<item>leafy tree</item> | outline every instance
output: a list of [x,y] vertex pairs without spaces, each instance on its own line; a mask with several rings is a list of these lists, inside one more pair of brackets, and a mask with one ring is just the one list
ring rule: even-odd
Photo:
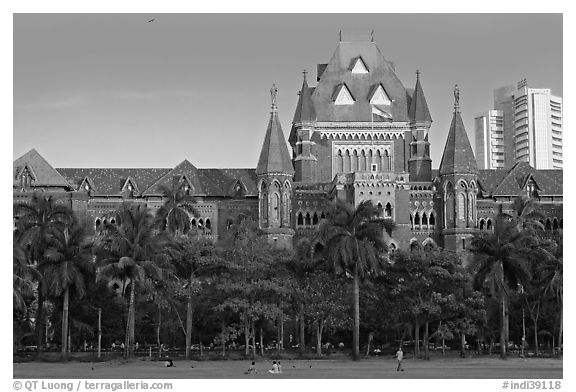
[[385,254],[387,246],[383,238],[383,225],[381,220],[377,219],[378,211],[370,201],[364,201],[355,208],[337,198],[326,218],[320,225],[318,232],[318,241],[323,247],[323,253],[335,273],[344,273],[353,277],[353,302],[354,308],[353,349],[353,356],[355,360],[359,359],[359,329],[360,325],[359,286],[360,281],[379,272],[385,260]]
[[187,234],[191,228],[191,224],[190,215],[196,215],[197,211],[194,205],[196,201],[190,194],[189,185],[184,181],[177,182],[175,179],[170,186],[161,185],[160,188],[166,200],[162,206],[157,210],[155,220],[155,225],[161,229],[166,231],[172,235],[181,234]]
[[539,268],[539,272],[540,282],[539,286],[544,288],[543,294],[547,296],[551,296],[557,303],[559,307],[559,327],[558,346],[562,347],[563,315],[563,231],[559,229],[556,237],[547,243],[541,249],[544,256],[544,263],[538,264]]
[[123,203],[115,213],[115,224],[106,224],[103,235],[98,241],[96,248],[100,270],[100,276],[121,281],[124,285],[124,289],[129,288],[129,302],[125,341],[125,354],[128,358],[134,355],[135,297],[137,288],[145,285],[148,279],[162,280],[167,271],[167,262],[169,258],[167,237],[161,234],[155,234],[153,227],[153,216],[144,205]]
[[48,247],[45,252],[45,261],[40,267],[45,283],[43,287],[47,293],[63,299],[62,318],[62,360],[67,360],[68,322],[70,295],[72,289],[79,298],[85,294],[85,280],[93,275],[94,267],[92,260],[92,244],[86,240],[85,231],[83,227],[76,223],[66,227],[62,230],[54,230],[48,240]]
[[474,277],[474,285],[476,290],[487,284],[491,294],[497,297],[500,302],[500,339],[501,357],[505,359],[507,347],[509,302],[511,290],[516,288],[520,282],[526,282],[529,278],[529,272],[524,261],[526,257],[526,248],[522,246],[529,238],[526,232],[518,229],[517,222],[500,213],[496,218],[493,232],[483,233],[476,235],[472,238],[470,249],[474,256],[474,260],[477,265],[477,271]]
[[[44,262],[44,253],[46,249],[49,236],[54,230],[61,228],[72,221],[73,217],[73,213],[69,208],[62,204],[58,204],[52,196],[45,196],[36,191],[30,200],[25,202],[15,204],[13,209],[14,219],[17,220],[16,225],[16,230],[20,233],[19,241],[29,252],[28,256],[32,265],[38,266]],[[36,327],[37,349],[39,354],[43,351],[44,333],[44,297],[43,280],[40,276],[36,276],[38,279],[38,302],[36,318]]]

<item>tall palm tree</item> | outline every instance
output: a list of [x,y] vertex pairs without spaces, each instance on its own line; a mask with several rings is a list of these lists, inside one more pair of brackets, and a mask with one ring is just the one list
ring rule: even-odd
[[[50,234],[55,230],[63,227],[71,222],[73,217],[72,211],[64,205],[56,203],[55,199],[51,196],[42,195],[40,192],[35,192],[29,201],[15,204],[13,210],[14,217],[17,219],[16,225],[16,229],[20,234],[19,241],[29,252],[29,258],[32,265],[37,266],[44,262],[44,253],[47,247],[47,241]],[[44,330],[43,326],[44,322],[44,308],[43,310],[44,299],[43,280],[38,276],[38,307],[36,317],[36,325],[37,351],[39,355],[43,350]]]
[[118,279],[124,282],[124,289],[130,289],[125,341],[125,357],[132,357],[134,353],[135,297],[137,288],[145,285],[148,278],[162,280],[166,271],[166,263],[168,259],[167,248],[167,236],[154,233],[154,217],[145,205],[123,203],[115,213],[115,224],[106,224],[103,237],[99,239],[96,249],[96,253],[99,267],[99,277]]
[[529,280],[529,272],[525,263],[526,255],[526,248],[518,246],[526,241],[526,232],[518,230],[516,222],[501,213],[496,218],[493,233],[482,233],[472,238],[470,250],[473,254],[477,269],[474,279],[474,286],[477,291],[487,283],[491,293],[499,299],[501,312],[500,321],[500,335],[501,357],[506,358],[508,327],[508,309],[511,290],[516,288],[518,284]]
[[542,248],[545,256],[545,262],[541,268],[541,284],[544,288],[544,293],[551,296],[558,302],[560,310],[559,321],[559,327],[558,346],[562,347],[563,319],[563,231],[558,229],[558,235],[555,241],[551,241],[551,246]]
[[190,215],[195,216],[198,212],[194,206],[196,201],[189,193],[189,187],[187,183],[183,181],[173,181],[172,186],[160,185],[163,195],[166,199],[165,203],[160,207],[156,213],[155,223],[161,230],[166,231],[172,235],[179,234],[186,234],[191,228]]
[[13,242],[13,308],[17,311],[26,312],[27,308],[25,298],[33,296],[34,280],[38,280],[41,276],[36,269],[36,268],[28,263],[28,258],[24,249],[15,236]]
[[373,205],[371,201],[363,201],[356,208],[337,198],[330,210],[326,220],[322,221],[318,231],[318,240],[324,249],[324,254],[332,269],[337,273],[344,273],[353,278],[353,302],[354,310],[353,349],[353,359],[359,359],[359,327],[360,323],[359,310],[359,282],[370,275],[380,271],[384,261],[387,247],[383,237],[383,224],[381,220],[377,219],[378,211]]
[[45,261],[40,267],[45,283],[44,288],[47,294],[63,298],[62,319],[62,361],[67,360],[68,324],[70,294],[71,290],[81,299],[85,293],[85,280],[92,276],[94,271],[94,264],[92,260],[92,245],[86,238],[85,229],[77,223],[62,230],[54,231],[48,241],[48,247],[45,252]]
[[512,213],[511,217],[516,224],[517,230],[525,230],[532,234],[538,229],[543,230],[545,226],[538,220],[544,216],[538,211],[539,207],[539,202],[535,199],[526,197],[526,196],[519,195],[513,200],[512,207]]

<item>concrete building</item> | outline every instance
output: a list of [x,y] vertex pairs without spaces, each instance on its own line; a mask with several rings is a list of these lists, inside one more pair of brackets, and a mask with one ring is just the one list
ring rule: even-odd
[[475,141],[477,162],[479,169],[501,169],[506,167],[505,160],[505,152],[504,129],[503,123],[504,119],[503,112],[499,110],[490,110],[485,114],[475,118]]
[[54,168],[33,149],[13,163],[13,201],[27,200],[34,192],[46,192],[71,207],[97,236],[104,222],[114,223],[114,212],[121,202],[141,203],[155,211],[165,200],[161,186],[180,182],[197,201],[197,216],[190,216],[192,225],[202,234],[217,241],[228,229],[231,221],[239,212],[252,214],[271,243],[282,248],[290,248],[299,238],[312,236],[335,198],[339,198],[353,205],[369,199],[379,210],[380,216],[395,223],[393,231],[385,236],[391,248],[407,248],[412,245],[439,246],[456,251],[464,250],[471,236],[479,230],[492,230],[495,211],[509,209],[512,200],[518,193],[538,198],[546,208],[546,225],[552,230],[562,227],[562,170],[538,170],[523,161],[508,168],[486,169],[477,163],[462,120],[457,87],[453,115],[439,168],[433,171],[430,155],[432,117],[428,108],[420,75],[417,70],[413,88],[406,88],[396,75],[393,64],[384,57],[369,33],[364,35],[342,33],[330,61],[317,66],[316,86],[310,86],[304,75],[288,139],[291,151],[287,147],[278,112],[278,90],[271,88],[271,108],[259,159],[255,169],[199,169],[187,160],[172,168],[124,169],[90,168]]

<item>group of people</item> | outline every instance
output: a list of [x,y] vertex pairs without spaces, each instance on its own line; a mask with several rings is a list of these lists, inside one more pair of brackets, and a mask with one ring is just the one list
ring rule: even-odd
[[[268,370],[268,373],[275,374],[283,373],[282,372],[282,366],[280,362],[281,361],[273,361],[272,368],[273,369]],[[257,371],[255,363],[253,361],[245,373],[246,374],[257,374]]]

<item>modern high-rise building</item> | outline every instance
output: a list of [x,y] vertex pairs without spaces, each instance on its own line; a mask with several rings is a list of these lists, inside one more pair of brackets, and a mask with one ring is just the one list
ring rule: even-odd
[[479,169],[498,169],[505,168],[505,151],[504,128],[503,123],[504,119],[503,112],[499,110],[489,110],[487,113],[475,118],[475,124],[476,156]]
[[[562,142],[562,98],[552,95],[550,89],[544,88],[529,88],[525,78],[515,86],[506,86],[494,90],[494,110],[476,119],[476,154],[479,165],[486,168],[509,168],[519,162],[525,162],[537,169],[563,169]],[[499,153],[503,150],[503,158]],[[494,145],[496,150],[491,149]]]

